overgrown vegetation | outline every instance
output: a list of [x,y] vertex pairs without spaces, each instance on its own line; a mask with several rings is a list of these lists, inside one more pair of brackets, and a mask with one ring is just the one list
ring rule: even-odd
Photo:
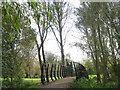
[[70,84],[71,87],[74,88],[117,88],[117,82],[113,81],[112,81],[105,83],[101,83],[96,81],[96,77],[88,79],[87,78],[83,78],[79,79],[76,81]]
[[[93,69],[94,69],[97,76],[97,81],[99,82],[103,81],[105,83],[109,82],[110,80],[114,78],[115,81],[120,80],[120,72],[118,71],[120,68],[120,55],[118,52],[118,51],[120,48],[120,31],[119,33],[120,19],[119,17],[120,13],[119,5],[118,1],[117,3],[108,2],[110,3],[100,2],[96,2],[98,3],[93,2],[89,3],[82,3],[80,7],[76,9],[75,14],[78,16],[76,22],[76,26],[83,35],[84,36],[80,39],[86,41],[84,42],[77,42],[75,45],[79,47],[91,57],[92,62],[93,63],[89,62],[89,65],[92,64],[94,65]],[[102,79],[100,76],[101,74],[103,77]],[[91,65],[90,67],[86,67],[90,69]],[[119,82],[118,85],[119,86],[120,86]]]

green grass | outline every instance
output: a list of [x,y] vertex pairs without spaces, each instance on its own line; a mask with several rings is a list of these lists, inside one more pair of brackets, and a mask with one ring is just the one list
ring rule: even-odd
[[40,78],[22,78],[26,81],[31,81],[42,80]]
[[71,83],[70,82],[70,87],[75,88],[117,88],[117,82],[110,81],[105,84],[103,83],[97,83],[96,79],[93,77],[96,77],[96,75],[91,75],[89,76],[90,78],[89,79],[83,78],[77,80]]
[[[40,78],[23,78],[23,83],[21,83],[20,87],[23,88],[38,88],[42,85],[41,80]],[[52,81],[50,77],[49,79],[50,83]],[[54,76],[53,79],[54,80],[55,80]],[[57,78],[58,80],[58,77]]]
[[39,88],[41,84],[40,82],[40,78],[23,78],[23,83],[21,83],[20,88]]
[[[41,83],[41,79],[39,78],[22,78],[22,82],[20,84],[20,88],[39,88],[41,84],[40,81]],[[5,79],[1,78],[0,79],[1,80],[3,81]],[[3,86],[4,88],[4,85]]]
[[[41,84],[42,86],[41,79],[39,78],[22,78],[22,82],[20,84],[20,88],[40,88]],[[1,78],[0,77],[0,82],[2,80],[3,81],[5,79]],[[50,83],[52,81],[50,77],[49,79]],[[53,79],[54,80],[55,80],[54,76]],[[57,79],[59,78],[57,77],[56,77]]]

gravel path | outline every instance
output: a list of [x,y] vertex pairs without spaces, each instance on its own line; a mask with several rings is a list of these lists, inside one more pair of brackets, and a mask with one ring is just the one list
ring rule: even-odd
[[73,82],[76,78],[74,77],[65,77],[67,78],[63,78],[52,82],[46,85],[44,85],[40,88],[69,88],[69,83]]

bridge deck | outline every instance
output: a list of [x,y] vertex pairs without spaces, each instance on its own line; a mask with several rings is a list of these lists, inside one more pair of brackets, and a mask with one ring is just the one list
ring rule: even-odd
[[40,88],[69,88],[69,83],[73,82],[76,78],[77,77],[65,77],[67,78],[63,78],[52,82],[46,85],[44,85]]

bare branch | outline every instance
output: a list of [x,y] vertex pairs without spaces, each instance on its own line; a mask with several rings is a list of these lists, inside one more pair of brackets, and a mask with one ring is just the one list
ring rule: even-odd
[[51,29],[58,43],[60,43],[60,42],[57,37],[56,34],[53,29],[51,25]]
[[68,30],[67,30],[64,40],[63,47],[65,45],[67,36],[70,31],[72,31],[70,29],[72,28],[73,24],[70,28],[69,30]]

